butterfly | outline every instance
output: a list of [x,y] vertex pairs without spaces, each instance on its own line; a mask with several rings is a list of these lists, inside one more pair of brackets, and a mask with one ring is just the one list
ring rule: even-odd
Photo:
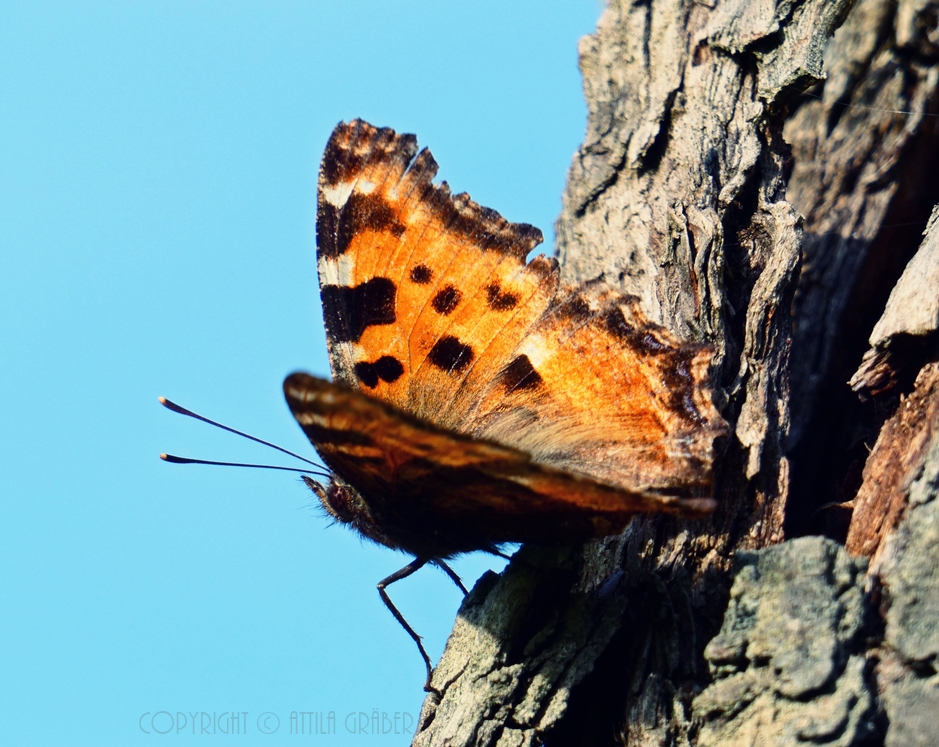
[[713,352],[706,345],[684,342],[645,317],[636,298],[620,294],[600,279],[562,288],[557,260],[543,255],[527,258],[543,236],[534,226],[515,223],[434,181],[438,166],[427,148],[418,152],[416,137],[356,120],[338,124],[328,141],[319,171],[316,234],[318,271],[332,382],[299,372],[286,377],[284,391],[289,408],[329,470],[328,483],[304,478],[331,517],[374,542],[413,555],[413,561],[378,584],[382,599],[417,644],[427,668],[429,689],[432,666],[419,638],[388,598],[385,587],[432,562],[460,582],[445,560],[477,549],[496,553],[504,543],[572,544],[621,532],[637,513],[664,513],[693,518],[710,514],[714,443],[727,429],[713,403],[708,371]]

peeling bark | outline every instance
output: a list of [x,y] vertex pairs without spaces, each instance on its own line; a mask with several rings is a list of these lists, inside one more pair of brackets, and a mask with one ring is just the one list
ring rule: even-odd
[[910,486],[923,470],[923,461],[929,449],[939,441],[939,365],[932,363],[924,367],[916,381],[914,391],[901,399],[900,406],[884,425],[864,469],[862,485],[853,501],[853,510],[846,542],[847,550],[853,554],[878,560],[884,544],[893,532],[907,508]]
[[[937,728],[933,639],[923,642],[919,602],[926,579],[910,576],[914,553],[939,554],[931,508],[939,481],[928,477],[936,447],[939,378],[926,353],[904,360],[912,392],[898,376],[893,391],[864,405],[846,384],[905,265],[913,257],[932,205],[939,200],[937,117],[939,0],[859,0],[849,14],[849,0],[729,0],[707,4],[681,0],[611,1],[594,34],[581,40],[580,57],[589,114],[586,139],[574,158],[557,227],[559,256],[568,282],[604,275],[608,282],[640,298],[645,313],[683,338],[713,344],[718,405],[733,428],[717,468],[718,512],[706,522],[640,517],[620,536],[568,549],[522,548],[502,575],[486,574],[466,599],[432,683],[443,695],[428,695],[414,740],[415,745],[625,744],[629,745],[782,744],[913,744]],[[850,551],[876,561],[854,560],[831,539],[790,537],[822,531],[842,541],[847,526],[818,524],[816,515],[851,517]],[[932,298],[928,281],[917,295],[897,291],[900,306]],[[879,432],[882,437],[862,474],[861,467]],[[876,607],[882,583],[888,608]]]
[[910,370],[917,371],[925,358],[934,356],[939,328],[939,295],[936,291],[939,286],[939,207],[931,215],[923,243],[892,290],[883,314],[871,333],[869,340],[871,347],[865,354],[860,367],[849,382],[855,391],[877,395],[898,386],[902,375]]

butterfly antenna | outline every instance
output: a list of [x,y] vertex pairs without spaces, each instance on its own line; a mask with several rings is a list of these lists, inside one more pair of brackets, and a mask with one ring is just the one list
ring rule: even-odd
[[179,405],[164,397],[158,397],[160,404],[172,411],[195,419],[284,453],[316,468],[314,470],[268,465],[214,461],[194,459],[165,454],[161,454],[160,458],[167,462],[179,464],[198,464],[224,466],[249,467],[263,469],[273,469],[313,474],[328,478],[330,475],[318,464],[302,456],[275,444],[230,427],[200,415]]
[[164,461],[176,464],[196,464],[218,466],[227,466],[277,470],[297,472],[305,474],[311,474],[326,478],[330,477],[329,473],[323,471],[283,466],[248,463],[240,463],[198,459],[183,457],[165,453],[161,453],[160,458]]

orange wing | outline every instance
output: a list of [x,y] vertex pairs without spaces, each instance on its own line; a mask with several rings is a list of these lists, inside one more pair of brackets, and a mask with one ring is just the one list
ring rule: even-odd
[[[629,492],[534,462],[528,454],[513,448],[445,430],[345,386],[299,373],[287,377],[283,389],[292,412],[325,461],[336,473],[353,482],[355,492],[345,499],[356,503],[346,509],[352,523],[367,536],[390,547],[403,549],[421,557],[447,557],[456,553],[491,548],[505,542],[567,543],[620,532],[637,512],[664,512],[690,517],[702,516],[714,509],[711,499],[684,499],[640,492]],[[331,511],[336,508],[335,502],[323,501]]]
[[[711,354],[706,346],[684,343],[644,317],[635,299],[618,294],[599,281],[560,290],[556,261],[540,256],[526,263],[527,254],[541,241],[541,231],[524,224],[513,224],[462,195],[451,195],[446,184],[432,184],[438,166],[427,149],[417,153],[416,138],[355,121],[337,126],[327,146],[320,171],[317,216],[318,263],[331,364],[335,379],[438,427],[523,450],[533,462],[557,468],[557,472],[584,475],[637,495],[652,490],[679,496],[709,491],[714,440],[727,429],[712,403],[707,374]],[[313,440],[321,454],[329,443]],[[356,468],[349,462],[339,473]]]
[[336,128],[327,146],[319,179],[317,222],[318,265],[333,377],[431,421],[449,409],[448,403],[470,370],[495,365],[522,340],[552,302],[557,286],[557,262],[541,257],[526,266],[525,257],[542,239],[541,232],[530,226],[513,224],[472,202],[466,195],[451,196],[447,184],[432,184],[438,166],[427,149],[416,156],[416,138],[356,121]]

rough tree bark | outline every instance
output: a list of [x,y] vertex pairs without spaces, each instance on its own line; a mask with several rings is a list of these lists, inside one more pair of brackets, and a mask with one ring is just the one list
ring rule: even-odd
[[[586,140],[574,159],[558,224],[558,252],[568,281],[605,275],[608,281],[639,297],[647,314],[684,338],[714,345],[718,404],[733,429],[717,466],[718,513],[701,523],[639,518],[620,536],[567,549],[522,548],[501,576],[486,574],[466,598],[433,681],[443,695],[427,697],[414,745],[628,744],[651,745],[928,744],[939,726],[939,624],[939,500],[939,367],[935,366],[939,314],[939,221],[898,286],[939,196],[937,0],[768,0],[611,0],[594,34],[581,41],[580,56],[589,113]],[[848,387],[870,338],[872,350]]]

